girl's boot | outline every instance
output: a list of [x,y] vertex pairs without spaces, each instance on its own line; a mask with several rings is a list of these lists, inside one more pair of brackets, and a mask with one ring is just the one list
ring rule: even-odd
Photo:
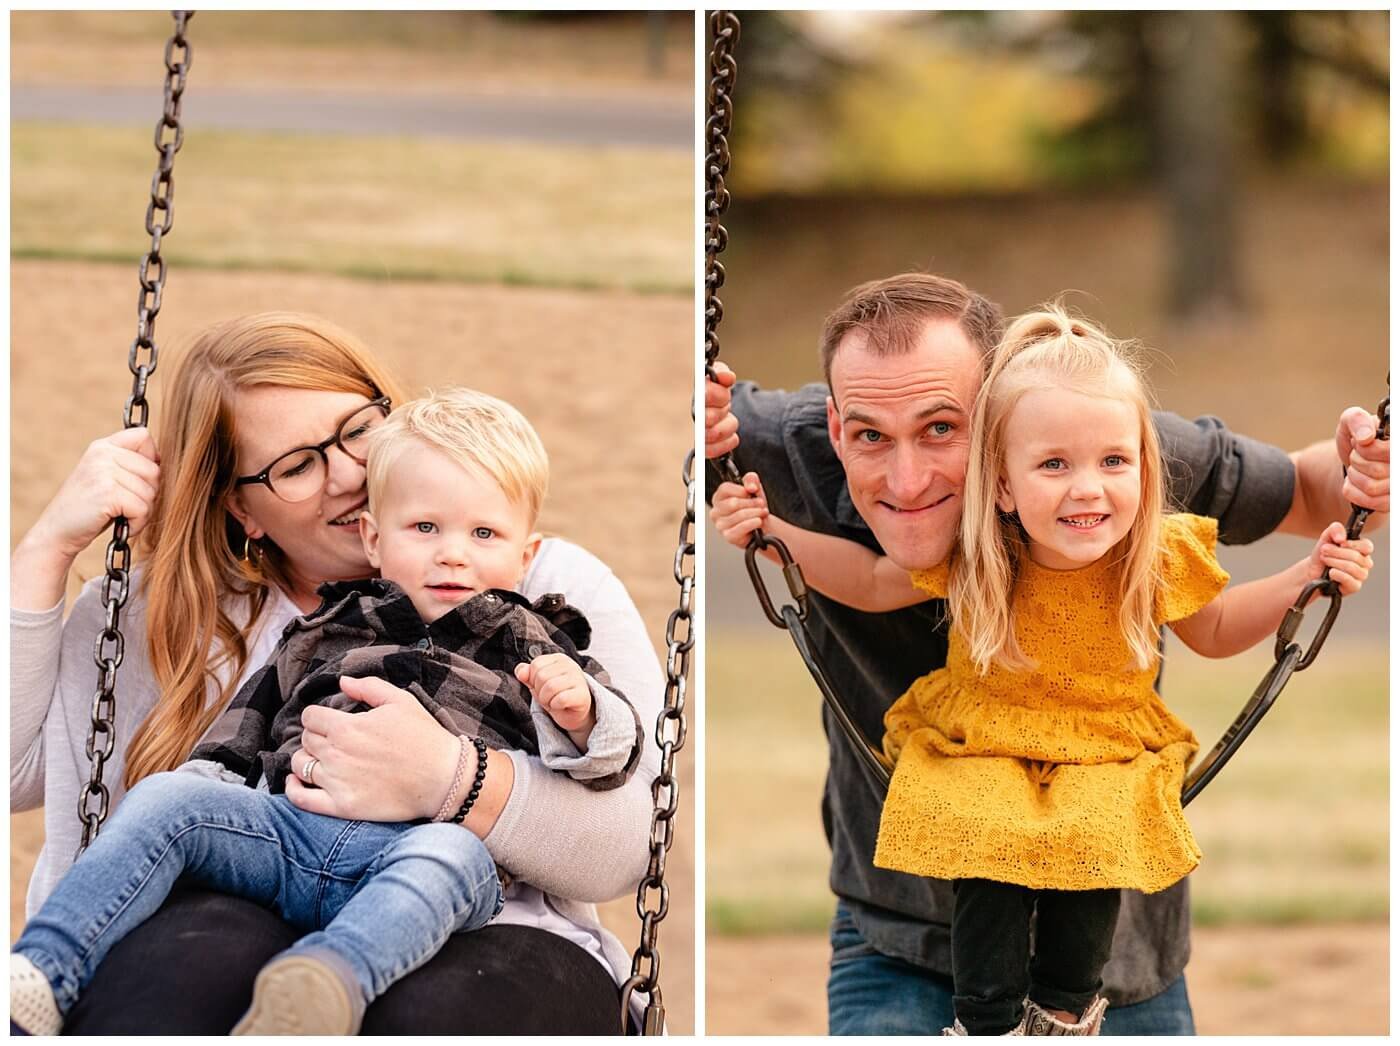
[[1024,1035],[1055,1036],[1083,1036],[1098,1035],[1107,1003],[1106,999],[1100,996],[1092,1001],[1077,1023],[1069,1024],[1055,1017],[1032,1001],[1028,1001],[1026,1017],[1023,1022]]
[[[971,1035],[959,1020],[955,1019],[954,1025],[949,1028],[943,1028],[942,1036],[966,1036]],[[1026,1029],[1029,1011],[1023,1014],[1020,1024],[1003,1034],[1010,1036],[1023,1036],[1027,1034]]]

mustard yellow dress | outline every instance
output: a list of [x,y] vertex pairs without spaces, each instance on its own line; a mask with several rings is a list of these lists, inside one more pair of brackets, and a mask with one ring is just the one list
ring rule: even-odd
[[[964,641],[953,631],[946,666],[917,680],[885,714],[885,752],[897,762],[881,818],[874,863],[879,867],[944,879],[983,878],[1041,889],[1130,888],[1152,893],[1174,884],[1197,866],[1201,854],[1184,817],[1179,797],[1186,767],[1199,746],[1191,730],[1167,709],[1152,687],[1157,668],[1136,669],[1119,626],[1118,566],[1103,561],[1081,569],[1061,572],[1027,562],[1013,593],[1013,618],[1019,645],[1038,667],[1016,671],[995,664],[985,676],[977,674]],[[1215,520],[1181,513],[1165,517],[1161,553],[1165,581],[1153,614],[1160,624],[1189,617],[1216,597],[1229,579],[1215,558]],[[947,565],[913,574],[915,583],[933,596],[946,595]]]

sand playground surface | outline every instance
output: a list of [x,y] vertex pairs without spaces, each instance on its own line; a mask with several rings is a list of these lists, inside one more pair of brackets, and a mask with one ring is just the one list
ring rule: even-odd
[[[661,656],[666,620],[678,597],[671,569],[685,500],[680,467],[693,440],[690,411],[694,333],[693,303],[689,297],[421,283],[396,284],[318,276],[172,270],[156,326],[157,344],[167,354],[204,325],[239,314],[276,308],[314,312],[359,335],[397,375],[411,394],[450,384],[466,384],[514,402],[535,424],[551,457],[552,481],[541,522],[544,532],[567,537],[607,561],[632,594]],[[136,327],[137,267],[31,261],[11,265],[11,541],[23,535],[91,440],[120,429],[122,406],[132,386],[125,359]],[[683,802],[667,867],[672,906],[659,932],[669,1025],[678,1034],[693,1029],[694,826],[692,745],[678,756]],[[22,926],[25,887],[42,838],[42,813],[34,811],[11,818],[11,940]],[[634,896],[604,905],[604,920],[630,950],[639,935]],[[74,575],[86,579],[101,573],[106,537],[80,557]],[[151,418],[162,417],[158,363]]]

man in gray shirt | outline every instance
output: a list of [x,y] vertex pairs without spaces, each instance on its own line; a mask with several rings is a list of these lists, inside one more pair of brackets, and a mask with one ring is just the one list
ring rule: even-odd
[[[825,323],[820,347],[827,383],[791,392],[766,392],[723,371],[720,382],[707,382],[706,457],[732,451],[741,470],[760,473],[772,512],[798,526],[854,539],[912,570],[942,561],[950,550],[959,519],[972,407],[982,376],[982,360],[999,338],[1003,319],[997,306],[955,281],[924,274],[904,274],[856,287]],[[822,710],[830,750],[822,817],[832,853],[830,884],[837,896],[828,995],[831,1034],[936,1034],[953,1023],[950,936],[952,884],[879,869],[871,863],[884,793],[826,709]],[[1335,441],[1313,445],[1293,455],[1229,432],[1218,419],[1155,414],[1175,505],[1217,519],[1225,543],[1248,543],[1276,530],[1314,537],[1330,519],[1347,519],[1348,501],[1388,512],[1389,443],[1375,439],[1376,419],[1359,407],[1343,413]],[[945,664],[948,633],[941,601],[876,615],[855,611],[812,592],[808,626],[835,689],[843,695],[862,735],[879,742],[885,709],[915,678]],[[1155,895],[1125,892],[1104,985],[1110,1005],[1104,1034],[1193,1034],[1194,1028],[1183,972],[1189,955],[1189,891],[1185,880]],[[712,495],[719,478],[708,469],[707,494]],[[1352,469],[1343,483],[1337,455]]]

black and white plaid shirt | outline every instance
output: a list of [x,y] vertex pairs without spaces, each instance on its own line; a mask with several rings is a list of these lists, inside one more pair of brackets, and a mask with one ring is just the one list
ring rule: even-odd
[[[413,693],[434,718],[453,733],[481,737],[489,746],[541,755],[552,768],[562,770],[596,790],[623,785],[636,768],[643,745],[642,725],[630,703],[611,686],[602,666],[579,650],[589,645],[590,627],[582,614],[554,593],[530,603],[517,593],[497,589],[479,594],[430,623],[424,623],[407,594],[392,581],[368,579],[324,584],[317,590],[323,601],[316,611],[290,622],[271,661],[251,676],[191,755],[191,760],[210,760],[243,777],[250,786],[265,778],[272,793],[283,792],[293,753],[300,747],[302,711],[313,704],[355,712],[369,707],[345,696],[339,688],[339,676],[377,677]],[[593,692],[597,722],[583,754],[532,700],[529,690],[513,675],[517,665],[548,653],[564,653],[585,669]]]

